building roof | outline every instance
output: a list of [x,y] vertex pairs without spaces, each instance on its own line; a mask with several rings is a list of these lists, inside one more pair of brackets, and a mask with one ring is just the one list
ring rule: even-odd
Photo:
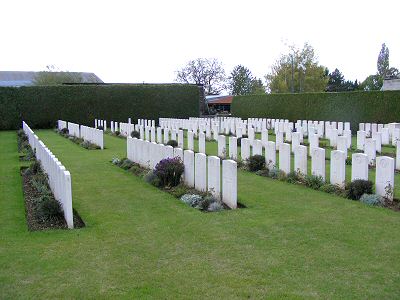
[[233,96],[229,96],[230,95],[226,96],[219,96],[207,98],[207,101],[209,105],[229,104],[231,104],[233,99]]
[[[25,71],[0,71],[0,86],[27,86],[32,85],[36,75],[41,72]],[[98,76],[93,73],[83,72],[69,72],[71,75],[78,74],[81,76],[83,83],[104,83]],[[55,73],[62,73],[60,72],[52,72]]]

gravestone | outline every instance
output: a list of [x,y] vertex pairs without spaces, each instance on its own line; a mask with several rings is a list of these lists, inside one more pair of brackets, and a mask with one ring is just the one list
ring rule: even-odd
[[344,154],[345,152],[346,159],[347,157],[347,138],[344,136],[338,136],[337,141],[337,150],[342,151]]
[[206,151],[205,134],[202,132],[199,133],[199,138],[198,142],[199,150],[200,153],[204,153],[205,155]]
[[262,141],[257,139],[253,141],[253,151],[252,155],[254,156],[255,155],[262,155]]
[[267,168],[272,169],[276,167],[276,146],[275,142],[271,141],[268,141],[266,146],[265,151],[266,164]]
[[376,194],[380,195],[390,200],[393,200],[394,184],[394,159],[390,157],[382,156],[376,158],[376,178],[375,182]]
[[232,160],[223,160],[222,165],[222,200],[226,205],[232,209],[237,209],[237,163]]
[[196,153],[195,156],[195,189],[200,191],[203,192],[207,191],[207,181],[206,164],[207,158],[205,154],[203,153]]
[[313,148],[311,154],[311,174],[315,176],[321,176],[324,181],[325,179],[325,149],[321,148]]
[[250,156],[250,141],[246,138],[242,138],[241,141],[241,157],[242,161],[248,160]]
[[222,199],[221,198],[221,191],[220,186],[221,188],[220,171],[221,167],[220,158],[216,156],[209,156],[208,159],[208,191],[218,200]]
[[237,138],[233,136],[232,136],[230,137],[229,138],[229,158],[236,161],[237,159]]
[[351,175],[352,177],[351,181],[358,180],[368,180],[368,169],[369,159],[367,154],[361,153],[357,153],[352,155],[352,171]]
[[268,141],[268,130],[264,129],[263,129],[261,133],[261,140],[263,144],[264,148],[265,147]]
[[292,152],[295,153],[296,151],[296,149],[299,145],[300,147],[300,133],[298,132],[293,132],[292,135]]
[[345,163],[347,156],[348,155],[344,152],[339,150],[333,150],[335,151],[331,151],[330,172],[330,183],[336,185],[341,186],[339,187],[344,188],[345,184],[345,173],[346,167],[345,169],[346,164]]
[[226,137],[223,135],[219,135],[218,138],[218,155],[220,158],[224,158],[227,157],[226,148]]
[[184,180],[185,184],[189,187],[194,187],[195,180],[194,173],[194,152],[190,150],[185,150],[184,153]]
[[362,150],[363,152],[365,143],[366,135],[366,133],[367,132],[359,130],[361,131],[357,131],[357,148],[358,150]]
[[375,139],[369,138],[368,138],[365,140],[364,153],[368,155],[369,161],[369,165],[375,165],[376,153],[376,143]]
[[179,130],[178,133],[178,147],[184,149],[184,132],[183,130]]
[[304,175],[307,175],[307,147],[303,145],[299,145],[295,148],[294,155],[294,170]]
[[187,133],[188,149],[192,151],[194,150],[194,133],[192,131],[188,131]]
[[276,149],[279,150],[280,143],[281,145],[283,142],[283,132],[278,131],[276,135]]
[[376,143],[376,152],[381,153],[382,149],[382,133],[380,132],[373,132],[372,134],[372,138],[375,139]]
[[279,169],[285,173],[285,174],[289,174],[290,172],[290,165],[291,167],[290,160],[291,156],[290,155],[291,153],[290,148],[290,144],[284,143],[283,142],[280,146],[279,151]]

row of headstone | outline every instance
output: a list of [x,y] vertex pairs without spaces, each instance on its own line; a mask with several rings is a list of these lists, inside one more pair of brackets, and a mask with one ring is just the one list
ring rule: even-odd
[[97,119],[96,118],[94,122],[95,124],[94,128],[96,128],[96,129],[100,127],[100,125],[103,129],[101,130],[106,131],[107,129],[107,121],[105,120]]
[[102,149],[104,149],[104,139],[103,130],[101,130],[94,128],[82,125],[81,126],[80,130],[81,136],[81,138],[85,140],[86,141],[88,141],[93,144],[97,145]]
[[72,200],[71,177],[70,173],[44,144],[34,133],[28,125],[24,121],[22,124],[24,132],[28,136],[28,140],[31,147],[35,154],[36,158],[40,163],[43,170],[48,176],[49,185],[53,193],[55,198],[61,205],[68,228],[73,228],[73,217]]
[[228,206],[233,209],[237,208],[237,163],[232,160],[222,160],[222,175],[221,172],[221,159],[215,156],[207,156],[203,153],[195,153],[190,150],[184,150],[181,148],[174,148],[171,146],[159,144],[145,140],[127,137],[127,158],[143,167],[153,169],[162,159],[178,157],[181,159],[184,165],[184,181],[186,185],[200,191],[204,192],[209,191],[215,197],[222,200]]
[[77,124],[76,123],[68,122],[62,120],[58,120],[57,125],[58,123],[58,129],[60,130],[63,128],[68,128],[69,134],[69,135],[74,136],[78,138],[82,138],[84,140],[99,146],[102,149],[104,149],[104,140],[103,133],[104,131],[99,129],[86,126]]
[[366,139],[370,137],[375,139],[379,143],[383,145],[391,145],[389,144],[395,145],[400,139],[400,123],[379,124],[373,123],[359,123],[359,130],[357,133],[357,135],[360,131],[361,139],[360,143],[358,143],[358,147],[362,148],[362,139],[364,135]]

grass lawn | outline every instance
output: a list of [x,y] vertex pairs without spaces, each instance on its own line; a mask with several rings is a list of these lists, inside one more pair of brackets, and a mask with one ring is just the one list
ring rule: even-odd
[[29,298],[85,298],[210,299],[273,298],[308,299],[312,298],[331,299],[394,299],[400,296],[400,214],[387,209],[368,207],[362,204],[306,188],[255,175],[244,171],[238,173],[238,198],[248,208],[217,213],[203,213],[191,208],[127,172],[109,163],[111,157],[125,157],[126,140],[105,135],[106,150],[88,151],[49,130],[41,130],[36,133],[71,172],[73,185],[73,204],[87,225],[84,229],[28,232],[25,218],[15,132],[0,132],[0,299]]

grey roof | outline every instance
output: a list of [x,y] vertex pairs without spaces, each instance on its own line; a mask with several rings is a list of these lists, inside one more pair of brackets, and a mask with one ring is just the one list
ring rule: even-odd
[[[0,86],[25,86],[32,85],[35,77],[38,72],[26,71],[0,71]],[[83,72],[70,72],[70,74],[80,74],[83,80],[83,83],[104,83],[98,76],[93,73]],[[59,73],[58,71],[53,73]]]

